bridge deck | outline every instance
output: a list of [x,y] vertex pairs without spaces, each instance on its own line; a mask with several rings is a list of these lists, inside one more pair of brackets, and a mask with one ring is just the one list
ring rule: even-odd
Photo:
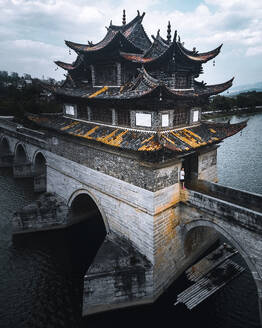
[[244,191],[233,188],[228,187],[215,183],[203,180],[198,180],[190,183],[186,186],[190,189],[204,194],[236,205],[241,206],[256,212],[262,213],[262,195],[257,194]]

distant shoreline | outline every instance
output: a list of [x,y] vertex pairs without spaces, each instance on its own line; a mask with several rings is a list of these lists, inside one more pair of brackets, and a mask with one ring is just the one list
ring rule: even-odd
[[233,109],[229,111],[210,111],[202,112],[202,118],[207,119],[219,117],[230,116],[238,114],[244,114],[257,113],[262,112],[262,106],[258,106],[254,107],[250,107],[240,108]]

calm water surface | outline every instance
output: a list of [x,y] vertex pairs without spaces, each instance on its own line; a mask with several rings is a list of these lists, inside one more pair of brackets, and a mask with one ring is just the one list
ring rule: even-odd
[[[88,248],[88,241],[85,237],[85,224],[80,224],[67,230],[37,234],[12,243],[11,235],[11,220],[13,212],[37,197],[32,192],[32,180],[14,181],[10,170],[2,168],[0,178],[0,328],[34,328],[73,327],[103,327],[107,325],[114,327],[141,327],[143,322],[150,322],[151,327],[159,327],[168,324],[179,328],[183,327],[252,328],[259,328],[256,288],[250,273],[248,270],[224,289],[204,302],[198,307],[192,311],[187,310],[183,305],[173,306],[177,293],[184,289],[187,284],[186,279],[182,276],[154,305],[95,315],[85,319],[81,319],[81,281],[86,269],[85,254],[84,250]],[[260,128],[262,124],[262,114],[249,116],[248,126],[243,132],[224,141],[221,145],[218,152],[218,169],[219,179],[222,184],[262,194],[262,148],[260,144]],[[231,122],[238,122],[244,118],[233,117]],[[239,256],[236,261],[244,265],[243,261]]]

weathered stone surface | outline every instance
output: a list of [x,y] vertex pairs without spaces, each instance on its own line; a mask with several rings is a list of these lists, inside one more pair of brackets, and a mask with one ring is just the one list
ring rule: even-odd
[[231,202],[247,208],[252,209],[255,211],[262,212],[262,195],[257,194],[253,193],[247,192],[233,188],[227,187],[219,184],[204,180],[198,180],[192,185],[196,190],[224,200],[228,202]]
[[106,239],[97,254],[95,259],[85,275],[84,281],[83,312],[84,315],[113,309],[123,307],[145,303],[152,302],[153,288],[152,279],[153,273],[152,264],[128,243],[111,233]]
[[217,149],[206,152],[205,152],[199,155],[198,160],[199,165],[198,170],[198,178],[202,180],[212,181],[213,182],[217,182],[218,178],[217,177],[217,166],[216,168],[217,160]]
[[51,193],[46,193],[41,195],[39,199],[32,203],[26,206],[19,211],[14,214],[12,223],[13,225],[13,234],[25,233],[44,230],[65,226],[67,222],[68,208],[60,197]]

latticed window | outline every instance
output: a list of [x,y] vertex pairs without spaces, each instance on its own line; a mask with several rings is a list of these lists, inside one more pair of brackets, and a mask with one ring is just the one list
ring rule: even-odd
[[92,108],[92,121],[102,122],[103,123],[112,124],[112,110],[107,108]]
[[188,122],[188,113],[184,111],[180,111],[182,112],[174,112],[173,125],[176,126],[180,125],[185,124]]
[[191,87],[191,83],[190,78],[189,76],[185,74],[177,73],[175,77],[175,88],[178,89],[184,89],[189,88]]
[[106,85],[113,85],[111,86],[117,85],[117,69],[116,65],[112,64],[113,65],[99,65],[95,66],[95,85],[103,86]]
[[123,126],[130,126],[130,114],[129,110],[121,110],[123,111],[118,111],[117,116],[118,114],[118,125]]

